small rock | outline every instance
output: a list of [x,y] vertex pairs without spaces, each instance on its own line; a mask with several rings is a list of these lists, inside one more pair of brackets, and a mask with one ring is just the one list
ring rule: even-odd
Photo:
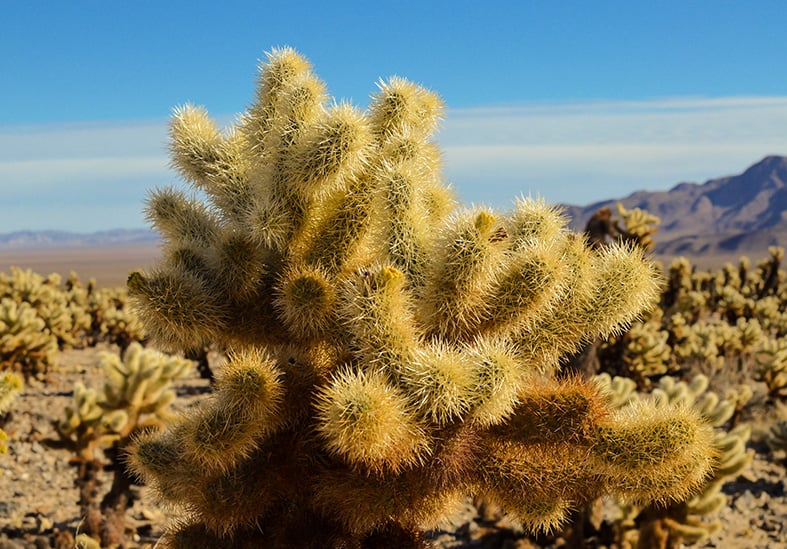
[[38,531],[41,533],[53,530],[54,525],[53,521],[48,517],[44,515],[38,517],[39,524],[38,525]]
[[0,516],[10,516],[12,512],[16,511],[19,507],[18,503],[14,501],[0,501]]
[[23,543],[19,541],[7,539],[0,539],[0,549],[25,549]]

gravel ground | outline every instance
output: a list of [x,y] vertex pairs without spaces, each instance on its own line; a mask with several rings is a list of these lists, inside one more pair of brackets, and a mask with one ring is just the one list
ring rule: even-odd
[[[58,438],[50,421],[61,416],[72,398],[74,382],[81,381],[87,386],[99,387],[101,380],[97,349],[62,351],[59,367],[45,383],[30,382],[24,393],[17,399],[5,428],[9,436],[9,453],[0,456],[0,549],[59,548],[73,547],[73,535],[80,530],[78,491],[74,484],[75,470],[67,450],[49,447],[47,440]],[[728,505],[719,513],[723,528],[697,547],[764,549],[787,547],[787,498],[785,494],[785,467],[762,441],[762,435],[775,412],[771,411],[768,419],[750,411],[750,420],[755,422],[751,446],[756,452],[752,466],[723,488],[728,496]],[[529,540],[521,529],[493,509],[475,506],[468,500],[460,511],[442,529],[429,533],[436,547],[443,548],[493,548],[522,549],[530,547],[562,547],[565,543],[559,539]],[[133,543],[128,547],[141,547],[155,542],[167,522],[167,514],[149,502],[142,487],[139,498],[127,515]],[[177,407],[191,407],[208,392],[207,382],[195,374],[178,383]],[[599,540],[588,540],[587,547],[603,547]],[[105,490],[109,488],[110,478],[107,472],[103,476]]]

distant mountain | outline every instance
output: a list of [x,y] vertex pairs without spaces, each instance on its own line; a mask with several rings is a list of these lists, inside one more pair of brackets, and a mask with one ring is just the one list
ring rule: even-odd
[[62,231],[19,231],[0,235],[0,250],[37,249],[52,248],[118,245],[155,243],[159,241],[158,233],[145,229],[116,229],[86,234]]
[[747,255],[753,259],[758,259],[767,255],[768,246],[778,245],[787,246],[787,156],[768,156],[738,175],[716,178],[702,183],[680,183],[668,191],[653,192],[639,191],[624,198],[607,200],[584,206],[566,206],[566,212],[572,219],[572,228],[582,231],[588,219],[601,207],[610,207],[614,214],[617,201],[628,209],[637,208],[645,209],[661,218],[660,228],[655,238],[657,245],[655,252],[659,255],[683,255],[695,258],[718,255]]

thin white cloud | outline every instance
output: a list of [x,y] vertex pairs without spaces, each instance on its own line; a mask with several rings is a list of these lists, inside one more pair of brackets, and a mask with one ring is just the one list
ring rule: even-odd
[[[516,194],[538,194],[552,201],[579,204],[626,195],[638,189],[665,189],[681,181],[697,181],[738,173],[767,154],[787,154],[787,97],[750,97],[704,98],[691,97],[632,101],[591,101],[567,103],[542,103],[449,110],[437,139],[443,149],[446,176],[464,200],[508,207]],[[58,228],[85,231],[118,227],[143,226],[142,203],[147,189],[177,182],[177,175],[167,166],[167,121],[128,122],[17,126],[0,127],[0,232],[29,228]],[[85,215],[94,205],[103,207],[101,215]]]
[[120,122],[10,126],[0,128],[0,191],[4,199],[0,206],[0,232],[24,229],[60,229],[88,231],[118,227],[140,227],[144,225],[142,210],[146,189],[176,181],[176,175],[169,169],[166,151],[166,121],[132,121]]
[[0,190],[6,191],[6,185],[13,186],[18,185],[22,187],[30,185],[40,189],[56,190],[59,183],[67,180],[73,183],[85,183],[101,180],[105,181],[116,179],[120,176],[124,178],[152,178],[166,176],[168,163],[167,157],[162,154],[158,156],[126,156],[83,158],[64,158],[0,162]]
[[681,98],[640,101],[560,103],[456,110],[450,110],[439,137],[445,153],[446,171],[464,199],[509,206],[511,194],[538,194],[552,201],[579,204],[626,195],[638,189],[665,189],[681,181],[702,181],[717,176],[738,173],[767,154],[787,154],[787,97],[732,97],[728,98]]

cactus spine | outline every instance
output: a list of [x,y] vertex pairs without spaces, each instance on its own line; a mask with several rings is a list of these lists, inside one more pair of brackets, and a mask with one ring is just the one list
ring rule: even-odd
[[564,522],[569,509],[606,491],[665,501],[692,493],[709,470],[713,459],[712,430],[691,410],[662,411],[643,405],[638,415],[614,413],[593,383],[574,379],[557,382],[550,377],[562,357],[593,337],[615,333],[640,314],[659,292],[655,269],[634,246],[615,246],[593,252],[582,238],[569,232],[560,213],[539,201],[521,198],[511,214],[484,208],[458,209],[441,181],[439,152],[431,140],[443,108],[436,94],[398,77],[382,83],[365,113],[345,103],[330,105],[308,62],[291,49],[273,50],[262,64],[255,100],[236,126],[221,133],[199,106],[177,109],[171,128],[173,163],[193,186],[206,194],[206,203],[173,189],[159,189],[149,197],[147,213],[166,241],[164,259],[154,271],[132,273],[128,283],[148,332],[160,345],[188,349],[214,343],[232,351],[214,398],[162,433],[140,438],[132,453],[132,466],[166,502],[185,508],[187,519],[170,527],[161,547],[373,546],[385,539],[402,547],[424,544],[422,531],[444,516],[462,494],[484,494],[505,506],[531,529],[551,529]]

